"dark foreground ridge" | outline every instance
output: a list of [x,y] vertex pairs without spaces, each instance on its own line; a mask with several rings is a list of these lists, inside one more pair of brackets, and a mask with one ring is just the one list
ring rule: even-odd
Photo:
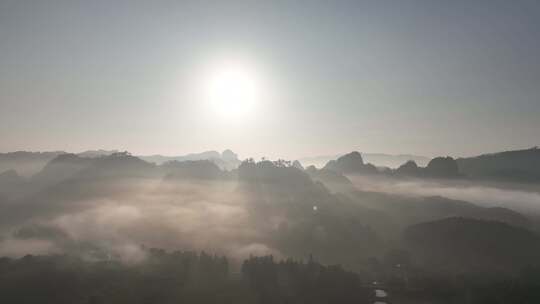
[[389,303],[424,303],[416,301],[427,301],[433,303],[491,303],[496,299],[502,303],[536,303],[540,298],[537,282],[540,278],[540,268],[529,268],[516,277],[494,276],[444,276],[425,273],[414,273],[389,275],[376,282],[365,280],[361,275],[343,270],[339,265],[325,266],[311,260],[303,262],[290,259],[277,261],[272,256],[252,257],[244,261],[239,271],[232,270],[227,257],[191,252],[168,252],[158,249],[148,249],[143,260],[131,264],[108,258],[90,261],[68,255],[34,256],[28,255],[19,259],[0,258],[0,291],[3,303],[70,304],[74,303],[91,304],[109,303],[128,304],[167,303],[251,303],[255,304],[302,303],[328,304],[333,303],[372,303],[378,301]]
[[27,256],[15,260],[4,258],[0,260],[0,292],[4,303],[70,304],[75,303],[93,304],[104,303],[142,303],[322,303],[369,303],[370,291],[362,286],[358,275],[344,270],[339,266],[324,266],[313,261],[301,262],[291,260],[275,261],[272,256],[253,257],[243,262],[240,273],[231,271],[227,257],[191,252],[168,252],[157,249],[146,250],[145,259],[135,264],[125,264],[118,260],[86,261],[82,259],[63,255],[49,256]]

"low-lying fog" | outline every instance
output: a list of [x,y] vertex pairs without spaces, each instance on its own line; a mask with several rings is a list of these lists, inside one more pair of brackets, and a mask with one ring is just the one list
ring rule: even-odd
[[481,206],[490,207],[502,207],[507,208],[524,213],[532,213],[536,215],[540,215],[540,188],[536,188],[531,185],[506,184],[504,183],[490,183],[475,181],[444,180],[442,179],[416,179],[412,178],[402,179],[353,175],[348,177],[357,189],[365,191],[381,192],[414,197],[437,196],[441,196],[452,199],[467,201]]
[[[35,199],[1,206],[3,235],[0,245],[0,256],[19,256],[31,253],[81,252],[91,258],[91,255],[114,254],[129,260],[143,259],[141,246],[175,249],[204,250],[242,258],[252,253],[269,253],[274,251],[259,241],[260,237],[246,207],[246,200],[240,191],[235,191],[237,186],[236,182],[162,182],[154,180],[144,181],[131,181],[132,186],[118,185],[118,191],[109,183],[107,193],[79,194],[73,192],[68,194],[69,199],[57,198],[43,200]],[[99,190],[100,185],[93,185]]]

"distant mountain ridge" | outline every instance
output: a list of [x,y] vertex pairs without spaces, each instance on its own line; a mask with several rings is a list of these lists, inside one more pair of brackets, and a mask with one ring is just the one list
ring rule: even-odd
[[486,154],[474,157],[460,158],[456,159],[460,172],[468,176],[476,178],[483,178],[509,180],[528,181],[540,181],[540,150],[537,146],[529,149],[517,150]]
[[426,167],[419,166],[413,161],[406,162],[394,171],[397,176],[430,177],[459,178],[458,177],[470,179],[534,183],[540,181],[540,149],[535,147],[528,149],[498,152],[472,157],[454,159],[451,157],[437,157],[431,160]]
[[62,151],[40,152],[16,151],[17,152],[0,153],[0,173],[10,170],[15,170],[19,175],[23,176],[28,177],[36,173],[42,169],[47,163],[59,155],[66,153]]
[[374,174],[378,173],[377,168],[373,165],[368,163],[364,163],[362,155],[358,151],[354,151],[349,153],[338,158],[339,159],[329,161],[324,167],[323,169],[329,170],[337,172],[344,174]]
[[[431,158],[423,156],[408,154],[398,154],[396,155],[380,153],[362,153],[363,160],[376,166],[381,167],[397,168],[404,163],[411,160],[421,166],[426,166]],[[344,155],[345,154],[331,155],[308,157],[302,158],[298,160],[306,166],[313,165],[317,167],[322,168],[328,161],[336,159]]]
[[[533,182],[540,181],[540,149],[534,148],[493,153],[470,157],[454,159],[450,157],[437,157],[431,160],[427,157],[411,155],[393,155],[373,153],[359,153],[361,161],[354,161],[350,153],[338,157],[332,156],[323,156],[300,159],[301,165],[306,167],[314,165],[320,168],[325,167],[329,169],[336,165],[340,168],[333,168],[343,173],[347,172],[366,173],[372,174],[379,173],[394,174],[398,176],[429,177],[463,177],[481,179],[526,182]],[[17,151],[17,152],[0,153],[0,173],[10,170],[15,170],[21,177],[30,177],[43,169],[47,163],[60,155],[70,154],[64,151],[38,152]],[[241,162],[237,154],[230,150],[220,152],[211,150],[205,152],[174,156],[153,155],[141,156],[135,156],[142,160],[159,165],[171,161],[186,161],[209,160],[222,169],[229,170],[237,169]],[[85,151],[74,155],[85,158],[96,158],[116,154],[118,150],[100,150]],[[379,170],[374,170],[375,166]],[[388,168],[397,168],[392,170]]]
[[138,157],[148,162],[154,163],[158,165],[171,161],[178,161],[176,162],[188,161],[209,160],[213,162],[222,169],[229,170],[235,169],[239,166],[241,162],[239,159],[237,154],[230,150],[226,149],[221,153],[217,151],[212,150],[199,153],[193,153],[181,156],[165,156],[161,155],[139,156]]
[[534,183],[540,181],[540,149],[534,147],[529,149],[499,152],[472,157],[455,159],[449,156],[443,157],[436,157],[432,159],[424,166],[419,165],[413,160],[409,160],[405,162],[396,169],[392,169],[387,167],[375,167],[373,163],[366,161],[365,154],[355,151],[341,156],[334,160],[329,160],[323,168],[345,174],[359,174],[364,175],[383,174],[388,176],[401,177],[430,178],[452,178],[450,179],[463,178],[484,180]]
[[[95,150],[90,150],[75,154],[62,151],[40,152],[21,151],[4,153],[0,153],[0,173],[11,170],[15,171],[20,175],[24,177],[29,177],[41,171],[51,161],[61,155],[75,155],[82,158],[98,158],[112,155],[121,152],[118,150],[108,150],[99,149]],[[231,150],[227,149],[221,153],[217,151],[207,151],[199,153],[193,153],[185,155],[175,156],[152,155],[148,156],[135,156],[142,160],[159,165],[171,161],[184,161],[209,160],[213,162],[222,169],[229,170],[237,168],[241,161],[238,159],[238,155]]]

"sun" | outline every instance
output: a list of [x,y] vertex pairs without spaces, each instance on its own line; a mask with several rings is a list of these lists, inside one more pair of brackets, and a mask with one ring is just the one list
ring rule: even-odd
[[207,82],[206,93],[210,106],[216,114],[229,118],[242,118],[252,113],[260,98],[260,90],[258,82],[254,72],[246,66],[237,64],[233,65],[227,65],[217,68],[211,73]]

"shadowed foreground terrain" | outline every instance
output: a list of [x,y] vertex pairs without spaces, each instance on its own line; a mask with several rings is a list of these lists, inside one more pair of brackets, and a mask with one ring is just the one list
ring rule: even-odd
[[230,273],[227,257],[190,252],[167,252],[156,249],[148,249],[146,261],[133,265],[127,265],[118,260],[86,261],[73,257],[61,255],[45,256],[28,256],[15,260],[4,258],[0,260],[0,290],[3,301],[10,303],[196,303],[327,303],[335,301],[342,303],[367,303],[369,296],[369,290],[362,287],[358,275],[345,271],[340,266],[323,266],[314,262],[304,263],[291,260],[276,262],[272,256],[253,257],[243,262],[240,273]]
[[[395,303],[536,303],[540,298],[537,283],[540,278],[540,268],[526,269],[517,276],[511,278],[494,276],[464,275],[453,277],[437,274],[421,273],[406,277],[402,275],[387,277],[385,285],[367,285],[357,274],[343,270],[340,266],[324,266],[314,261],[302,262],[291,260],[276,261],[272,256],[252,257],[244,261],[239,272],[231,272],[227,257],[190,252],[168,252],[157,249],[147,249],[145,262],[129,265],[116,260],[86,261],[76,257],[63,255],[35,256],[29,255],[18,259],[0,258],[0,289],[2,300],[8,303],[86,303],[90,304],[109,303],[369,303],[392,299]],[[384,298],[377,298],[381,293]]]

